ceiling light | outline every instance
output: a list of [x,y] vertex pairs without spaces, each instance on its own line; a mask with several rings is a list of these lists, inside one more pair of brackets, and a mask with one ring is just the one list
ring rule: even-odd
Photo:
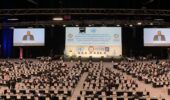
[[137,25],[142,25],[142,23],[140,22],[138,22]]
[[131,24],[128,26],[133,27],[133,25]]
[[32,27],[27,27],[30,28],[34,28]]
[[159,18],[153,20],[159,21],[163,21],[165,19]]
[[61,17],[56,17],[52,19],[55,21],[62,21],[64,19]]
[[51,27],[55,27],[55,25],[53,24],[51,24]]
[[150,24],[151,25],[153,25],[152,21]]
[[16,27],[12,27],[11,25],[10,29],[14,29]]
[[64,25],[63,23],[63,27],[66,27],[65,23]]
[[14,18],[9,18],[8,20],[12,21],[16,21],[20,19]]
[[119,27],[121,25],[117,24],[116,26]]

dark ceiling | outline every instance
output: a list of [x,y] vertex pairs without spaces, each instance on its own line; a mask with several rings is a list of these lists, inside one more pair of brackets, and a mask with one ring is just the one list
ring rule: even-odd
[[[163,19],[163,22],[168,22],[168,26],[170,21],[170,9],[170,8],[168,0],[0,0],[0,10],[1,8],[2,13],[4,13],[2,10],[7,9],[25,9],[25,12],[31,12],[26,10],[29,8],[30,9],[50,9],[69,8],[67,9],[74,8],[78,8],[76,9],[85,8],[85,9],[92,8],[103,8],[114,9],[118,10],[119,9],[124,9],[126,13],[127,11],[125,10],[129,9],[148,10],[152,9],[159,10],[168,10],[169,12],[165,13],[163,12],[162,17],[160,14],[162,13],[157,13],[153,16],[145,15],[147,14],[140,16],[133,14],[135,15],[127,15],[129,14],[123,15],[125,13],[123,12],[122,11],[123,14],[117,15],[95,15],[97,16],[85,14],[86,15],[72,15],[70,14],[72,20],[77,20],[81,21],[82,24],[82,20],[107,20],[109,23],[111,19],[112,20],[111,24],[112,23],[115,24],[119,23],[119,21],[117,22],[113,21],[114,20],[126,20],[120,23],[128,23],[133,24],[137,23],[130,20],[149,20],[148,23],[152,22],[156,19]],[[59,23],[57,22],[51,22],[53,17],[58,16],[58,12],[52,15],[45,14],[47,15],[37,15],[39,14],[33,15],[16,15],[11,12],[12,15],[8,16],[9,15],[2,15],[0,12],[0,26],[4,25],[4,21],[9,18],[17,18],[20,20],[18,21],[8,21],[8,23],[15,23],[15,25],[23,25],[23,23],[30,22],[36,23],[36,24],[40,21],[44,21],[43,24],[47,23],[48,20],[49,25]],[[75,21],[70,21],[70,23],[75,23],[76,25]],[[106,21],[101,21],[102,24]],[[10,12],[6,11],[5,14]],[[164,15],[163,14],[168,14],[168,16]],[[142,14],[144,13],[140,12],[138,13]],[[61,23],[65,25],[65,22]],[[31,23],[27,25],[32,25],[32,23]],[[160,22],[160,20],[158,24],[159,26]],[[156,23],[158,22],[157,20]]]
[[122,8],[139,9],[143,8],[152,9],[170,9],[170,7],[168,1],[169,0],[0,0],[0,8],[3,9],[20,8],[63,8],[61,7],[66,8]]

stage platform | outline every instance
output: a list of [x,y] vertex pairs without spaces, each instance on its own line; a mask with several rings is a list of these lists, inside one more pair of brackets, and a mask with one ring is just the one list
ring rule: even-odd
[[91,57],[87,58],[79,57],[62,57],[64,61],[72,61],[70,60],[77,61],[79,60],[84,61],[96,61],[94,62],[101,61],[107,62],[116,61],[121,61],[125,59],[123,57],[119,57],[105,58],[103,57],[99,58],[95,58]]

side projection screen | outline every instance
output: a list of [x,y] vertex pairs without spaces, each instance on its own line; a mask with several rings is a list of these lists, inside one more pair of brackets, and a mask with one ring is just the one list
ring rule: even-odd
[[14,29],[13,38],[13,45],[16,46],[44,46],[45,44],[45,29],[43,28],[16,28]]
[[170,46],[170,28],[144,28],[144,46]]

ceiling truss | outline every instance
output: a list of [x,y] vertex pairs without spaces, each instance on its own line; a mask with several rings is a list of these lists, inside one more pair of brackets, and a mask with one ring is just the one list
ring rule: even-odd
[[52,9],[46,8],[48,9],[4,9],[0,10],[0,16],[6,16],[23,15],[132,15],[137,16],[135,15],[144,16],[170,16],[170,10],[163,10],[147,9],[110,9],[94,8],[58,8]]
[[0,11],[0,15],[1,17],[6,16],[10,16],[8,17],[15,16],[32,16],[39,15],[54,16],[71,15],[69,16],[75,15],[79,16],[80,15],[94,15],[99,16],[97,15],[115,16],[140,16],[141,19],[137,20],[130,20],[126,19],[120,20],[112,19],[106,20],[108,19],[103,20],[99,20],[95,19],[91,20],[84,19],[80,20],[73,19],[68,21],[46,21],[48,20],[40,21],[27,21],[9,22],[0,23],[0,27],[7,26],[23,26],[40,25],[64,25],[62,24],[69,25],[77,24],[79,25],[83,24],[86,25],[90,25],[88,24],[94,25],[98,24],[103,25],[113,25],[118,24],[122,25],[127,24],[127,25],[131,24],[135,25],[137,22],[141,21],[142,23],[142,25],[149,25],[152,23],[155,25],[170,25],[170,23],[168,22],[161,21],[149,20],[142,19],[144,16],[149,17],[147,16],[155,17],[153,16],[166,17],[170,17],[170,10],[164,10],[146,9],[111,9],[93,8],[58,8],[52,9],[46,8],[48,9],[1,9]]

